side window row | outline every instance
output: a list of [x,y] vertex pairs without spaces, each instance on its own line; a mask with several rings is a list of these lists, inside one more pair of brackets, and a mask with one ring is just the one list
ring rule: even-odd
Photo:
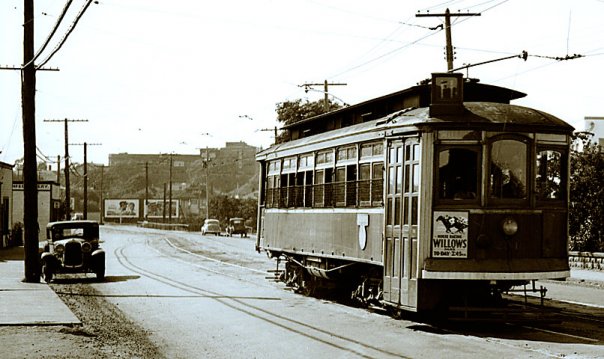
[[265,188],[265,206],[269,208],[314,207],[370,207],[383,205],[383,176],[384,168],[383,143],[379,142],[344,147],[338,149],[318,152],[314,155],[306,154],[297,157],[298,163],[295,167],[295,157],[272,161],[268,164]]

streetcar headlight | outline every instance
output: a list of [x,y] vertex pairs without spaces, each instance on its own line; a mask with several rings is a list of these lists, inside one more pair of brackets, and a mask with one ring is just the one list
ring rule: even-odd
[[508,236],[511,236],[517,233],[518,227],[516,220],[510,217],[506,217],[502,222],[502,229],[504,233]]

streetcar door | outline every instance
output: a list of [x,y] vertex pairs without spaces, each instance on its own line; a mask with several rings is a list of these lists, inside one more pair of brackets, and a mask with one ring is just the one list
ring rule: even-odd
[[387,156],[385,220],[384,267],[384,299],[390,302],[412,307],[416,307],[416,274],[414,269],[417,262],[416,250],[418,241],[418,228],[420,169],[419,139],[412,138],[404,141],[394,141],[390,143]]
[[386,188],[384,246],[384,300],[391,302],[399,303],[400,298],[401,268],[401,222],[402,216],[401,211],[402,201],[403,165],[404,143],[401,141],[394,141],[389,143],[386,161]]
[[400,275],[401,279],[401,289],[400,304],[411,307],[417,307],[417,275],[416,275],[418,243],[419,205],[420,181],[420,147],[419,140],[415,138],[406,139],[404,147],[403,174],[403,187],[402,192],[403,199],[402,210],[401,271]]

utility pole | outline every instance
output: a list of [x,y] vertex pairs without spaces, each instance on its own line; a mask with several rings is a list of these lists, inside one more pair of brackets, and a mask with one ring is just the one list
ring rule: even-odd
[[162,223],[165,223],[166,215],[166,187],[167,185],[164,181],[163,188],[163,206],[162,219]]
[[324,107],[325,111],[329,111],[328,87],[329,86],[345,86],[348,84],[344,83],[330,83],[326,80],[325,79],[324,83],[306,83],[298,86],[300,87],[304,87],[306,93],[308,91],[310,87],[319,86],[324,86]]
[[23,47],[23,63],[27,65],[22,68],[22,109],[24,156],[23,178],[24,186],[24,264],[25,282],[35,283],[39,282],[40,274],[40,269],[38,253],[39,245],[39,238],[37,179],[35,115],[36,69],[33,62],[34,54],[34,0],[24,0]]
[[103,225],[104,210],[103,195],[103,184],[104,170],[104,166],[105,165],[101,164],[101,176],[100,191],[99,202],[100,220],[100,224]]
[[70,119],[66,118],[62,120],[44,120],[44,122],[64,122],[65,151],[65,166],[64,170],[65,182],[65,202],[64,206],[65,210],[65,219],[69,219],[71,205],[70,202],[70,187],[69,164],[69,155],[68,126],[68,122],[88,122],[88,119]]
[[169,166],[170,164],[169,173],[169,200],[168,219],[168,223],[172,224],[172,175],[173,159],[173,155],[174,154],[170,153]]
[[[145,164],[145,199],[144,204],[145,202],[145,209],[143,210],[144,212],[147,208],[148,204],[148,161],[146,161]],[[146,221],[146,218],[145,219]]]
[[71,145],[83,145],[84,149],[84,173],[83,196],[83,219],[87,219],[88,197],[88,182],[87,159],[87,146],[102,145],[99,143],[89,143],[85,142],[82,144],[79,143]]
[[275,144],[277,143],[278,129],[275,125],[273,129],[269,128],[263,128],[257,131],[269,132],[267,131],[274,131]]
[[57,184],[60,184],[60,155],[58,155],[57,158]]
[[464,16],[480,16],[480,13],[463,13],[451,14],[448,8],[447,8],[444,14],[428,14],[430,13],[422,14],[416,14],[416,17],[445,17],[446,46],[446,50],[447,70],[449,71],[453,69],[453,60],[454,58],[453,53],[453,49],[451,31],[451,22],[450,20],[451,16],[461,17]]

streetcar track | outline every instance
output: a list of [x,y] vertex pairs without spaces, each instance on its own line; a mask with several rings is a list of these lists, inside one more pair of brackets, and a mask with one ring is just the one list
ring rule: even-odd
[[[180,282],[137,266],[123,256],[125,247],[120,249],[120,253],[123,257],[132,267],[130,269],[149,278],[190,293],[195,293],[198,298],[200,292],[206,292],[201,297],[215,300],[230,308],[289,331],[330,346],[364,357],[371,357],[370,354],[365,354],[319,337],[319,335],[324,335],[357,345],[361,345],[365,348],[377,351],[381,354],[400,357],[400,355],[369,345],[360,343],[352,339],[341,336],[293,319],[281,316],[250,304],[243,301],[250,298],[225,296]],[[191,251],[179,246],[167,237],[156,238],[162,240],[175,250],[184,254],[223,265],[256,273],[266,274],[259,270],[227,262]],[[251,283],[258,284],[257,282],[251,281],[238,277],[192,262],[178,258],[152,246],[150,240],[146,239],[144,245],[166,258],[216,274]],[[547,334],[575,339],[590,343],[596,343],[602,340],[536,327],[518,325],[518,323],[505,323],[508,325],[535,332],[539,331]],[[538,349],[527,347],[520,347],[495,339],[498,344],[510,347],[519,348],[557,358],[556,354],[548,353]],[[294,324],[315,331],[320,334],[307,333],[303,330],[290,327],[287,323]],[[448,329],[448,334],[467,336],[468,332]],[[567,311],[559,311],[559,314],[577,320],[577,316]],[[603,322],[597,318],[580,316],[585,320],[598,323]],[[116,254],[121,264],[128,268],[128,265],[124,264]],[[286,323],[280,323],[276,320],[284,321]],[[178,237],[182,240],[189,239]],[[479,336],[474,338],[478,340]]]
[[[342,341],[355,345],[361,346],[366,349],[374,351],[381,354],[396,357],[402,357],[400,354],[391,352],[371,345],[362,343],[356,340],[345,337],[336,333],[327,331],[299,321],[276,314],[250,304],[234,297],[226,297],[214,292],[189,285],[160,274],[150,271],[134,264],[125,256],[124,252],[126,245],[115,250],[114,253],[119,263],[126,268],[140,275],[159,282],[169,286],[189,293],[216,296],[215,300],[230,308],[291,332],[346,352],[365,358],[374,358],[372,356],[319,337],[319,335],[324,335],[330,338],[336,338]],[[278,322],[277,320],[293,324],[319,333],[314,335]],[[189,265],[193,265],[192,263],[180,260],[170,256],[170,259],[179,261]],[[210,269],[211,273],[223,274]],[[260,312],[255,314],[253,311]],[[237,305],[229,302],[235,302]],[[267,317],[262,316],[263,313]]]
[[114,298],[175,298],[179,299],[186,298],[196,298],[219,299],[229,299],[252,300],[280,300],[280,298],[268,297],[239,296],[213,295],[165,295],[143,294],[98,294],[76,293],[69,292],[55,291],[56,294],[61,295],[66,295],[84,297],[91,297]]
[[162,239],[164,239],[169,245],[177,250],[191,255],[197,257],[207,260],[230,266],[237,268],[244,269],[254,272],[262,274],[266,274],[266,272],[255,269],[224,261],[206,256],[199,254],[177,246],[173,243],[166,237]]
[[[255,272],[264,273],[260,271],[247,267],[222,261],[221,260],[195,253],[178,246],[173,243],[166,237],[164,239],[169,245],[175,249],[188,254],[208,260],[227,265],[248,270]],[[595,343],[601,341],[598,339],[592,338],[546,329],[527,326],[519,326],[513,323],[507,323],[510,325],[514,325],[523,328],[548,333],[550,334],[563,336]],[[558,314],[563,315],[569,318],[576,319],[579,317],[586,320],[599,323],[604,321],[591,317],[574,315],[567,312],[558,312]],[[570,303],[573,304],[585,305],[586,304],[574,303]],[[196,265],[191,263],[189,264]]]
[[547,329],[540,328],[528,326],[522,326],[522,328],[539,331],[556,335],[566,336],[571,338],[583,340],[596,343],[600,341],[600,340],[592,338],[585,337],[571,334],[555,331]]

